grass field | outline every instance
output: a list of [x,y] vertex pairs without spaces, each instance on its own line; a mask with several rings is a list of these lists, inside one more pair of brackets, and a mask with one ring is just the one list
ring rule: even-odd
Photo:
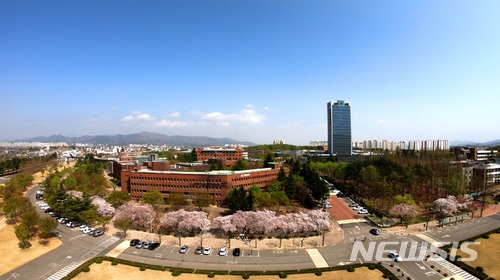
[[49,244],[45,245],[40,245],[37,240],[29,240],[32,245],[29,249],[20,249],[18,246],[18,240],[14,232],[14,227],[11,225],[5,225],[0,231],[0,256],[4,256],[2,259],[2,264],[0,267],[0,276],[10,271],[15,268],[20,266],[52,250],[60,245],[61,241],[56,238],[49,239]]
[[[500,267],[495,260],[500,259],[500,234],[491,234],[488,239],[480,238],[475,241],[480,243],[480,245],[472,245],[468,248],[477,251],[477,259],[473,261],[469,261],[463,262],[474,268],[480,266],[484,268],[484,273],[495,279],[500,279]],[[457,254],[464,258],[470,257],[468,254],[458,249]]]
[[[195,280],[208,279],[207,275],[199,274],[182,274],[179,276],[172,276],[170,272],[149,270],[144,271],[140,271],[139,268],[125,265],[117,265],[113,266],[109,261],[105,261],[100,264],[91,264],[89,272],[82,272],[72,279],[79,280],[112,279],[128,280],[145,279],[160,279],[172,280],[176,279],[181,280]],[[361,279],[365,280],[378,279],[382,279],[382,273],[378,270],[370,270],[365,267],[361,268],[357,268],[354,272],[340,271],[324,272],[321,276],[317,276],[314,274],[304,274],[288,275],[287,279],[298,280],[309,279],[334,280],[332,279],[354,280]],[[226,280],[231,280],[242,279],[242,276],[216,275],[213,279]],[[251,276],[250,279],[265,280],[275,280],[280,279],[279,276]]]

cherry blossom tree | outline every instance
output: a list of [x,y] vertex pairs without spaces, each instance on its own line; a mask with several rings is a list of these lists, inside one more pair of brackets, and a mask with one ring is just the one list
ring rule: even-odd
[[210,228],[210,222],[207,217],[207,213],[200,211],[186,211],[183,209],[177,211],[167,212],[160,220],[160,225],[165,228],[172,231],[177,233],[179,238],[179,246],[181,243],[181,235],[188,234],[200,234],[201,242],[203,242],[203,233]]
[[221,231],[227,236],[228,240],[228,247],[231,247],[231,237],[237,232],[237,228],[232,219],[232,215],[228,215],[230,216],[221,216],[214,218],[213,223],[213,225],[215,229],[219,229]]
[[69,190],[70,191],[66,191],[65,194],[70,197],[73,198],[81,200],[83,197],[83,193],[81,191]]
[[390,214],[400,218],[400,223],[403,223],[403,219],[407,216],[412,213],[416,213],[416,207],[414,206],[403,203],[401,203],[392,207],[389,211]]
[[464,203],[459,203],[456,198],[455,196],[448,196],[445,198],[440,198],[434,201],[434,205],[437,212],[438,211],[444,215],[449,215],[453,213],[458,211],[460,209],[465,209],[469,206],[467,206],[467,201]]
[[95,206],[98,214],[101,216],[111,217],[115,214],[116,210],[113,206],[104,199],[98,196],[93,196],[91,199],[91,204]]
[[151,222],[155,217],[155,213],[153,209],[150,205],[135,205],[131,203],[128,203],[123,205],[118,208],[114,217],[113,221],[124,219],[127,219],[131,221],[131,227],[137,229],[144,229],[149,227]]

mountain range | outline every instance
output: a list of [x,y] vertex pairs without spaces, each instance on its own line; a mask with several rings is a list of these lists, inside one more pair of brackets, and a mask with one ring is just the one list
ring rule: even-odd
[[26,139],[16,140],[12,142],[41,142],[45,143],[64,142],[70,144],[74,144],[78,143],[96,145],[104,145],[123,146],[131,144],[167,145],[171,146],[192,147],[215,146],[222,146],[226,144],[234,144],[252,146],[254,146],[258,144],[246,141],[240,141],[229,138],[216,138],[201,136],[171,136],[150,132],[139,132],[141,133],[128,134],[106,135],[70,137],[59,135],[54,135],[46,137],[42,136]]
[[496,140],[485,142],[480,143],[482,142],[466,141],[452,141],[450,142],[450,146],[467,146],[486,147],[491,147],[500,146],[500,139],[499,139],[497,140]]

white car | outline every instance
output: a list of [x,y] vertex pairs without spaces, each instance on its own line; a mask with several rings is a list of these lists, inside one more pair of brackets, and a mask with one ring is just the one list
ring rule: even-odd
[[362,208],[358,210],[358,214],[368,214],[368,211],[365,209]]
[[398,253],[394,252],[390,252],[388,255],[388,257],[395,261],[396,262],[401,262],[402,260],[402,258]]
[[353,207],[352,209],[356,211],[358,211],[362,209],[363,209],[363,207],[358,205],[358,206]]
[[212,252],[212,247],[205,247],[203,250],[203,255],[210,255]]
[[84,225],[81,225],[79,228],[79,229],[82,233],[85,229],[88,229],[88,226]]
[[218,253],[219,256],[226,256],[228,252],[227,248],[224,247],[220,249]]
[[40,203],[37,205],[41,208],[44,207],[48,207],[48,204],[44,202]]

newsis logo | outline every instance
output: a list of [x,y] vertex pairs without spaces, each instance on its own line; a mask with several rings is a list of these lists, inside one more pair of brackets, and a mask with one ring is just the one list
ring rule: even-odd
[[[477,257],[477,252],[468,246],[481,244],[478,242],[464,242],[460,244],[459,242],[445,242],[428,244],[428,242],[398,242],[387,241],[385,242],[355,242],[351,253],[350,260],[354,262],[361,256],[366,262],[375,261],[383,261],[387,262],[394,261],[420,261],[425,259],[428,254],[429,256],[427,260],[432,261],[437,261],[441,259],[446,259],[448,255],[447,252],[439,248],[436,244],[445,245],[452,245],[450,252],[450,260],[454,261],[456,259],[462,261],[474,261]],[[461,256],[457,258],[457,252],[459,248],[464,255],[468,255],[468,257]],[[399,246],[398,250],[390,250],[385,247],[396,248]]]

